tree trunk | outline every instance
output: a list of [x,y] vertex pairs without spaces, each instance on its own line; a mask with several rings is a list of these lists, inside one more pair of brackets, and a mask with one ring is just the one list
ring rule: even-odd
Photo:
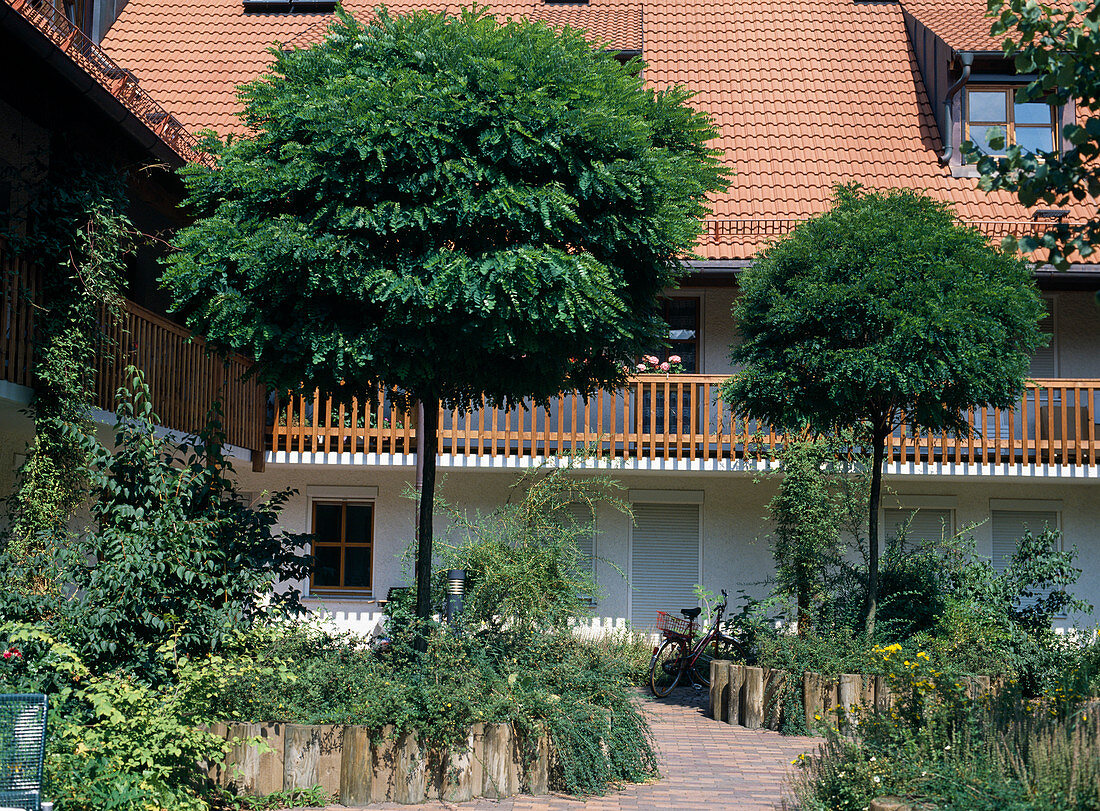
[[873,429],[873,454],[869,501],[868,538],[869,557],[868,562],[867,594],[865,614],[865,632],[869,638],[874,632],[877,608],[879,581],[879,556],[878,517],[884,458],[885,444],[888,433],[887,429],[879,425]]
[[[417,555],[415,563],[416,585],[416,616],[422,626],[432,616],[431,587],[433,536],[432,522],[434,510],[434,498],[438,441],[438,426],[439,404],[438,397],[423,398],[423,418],[417,432],[423,437],[423,459],[419,460],[423,475],[422,485],[419,500],[418,535]],[[416,649],[422,652],[426,650],[426,640],[419,631],[415,643]]]

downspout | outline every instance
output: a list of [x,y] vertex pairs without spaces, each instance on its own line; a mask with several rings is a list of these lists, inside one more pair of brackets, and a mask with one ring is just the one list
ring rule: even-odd
[[944,103],[944,118],[945,124],[943,136],[944,136],[945,150],[939,159],[940,165],[946,165],[951,159],[954,149],[952,142],[953,128],[953,98],[966,84],[970,77],[974,57],[973,53],[961,52],[959,57],[963,67],[962,74],[947,90]]

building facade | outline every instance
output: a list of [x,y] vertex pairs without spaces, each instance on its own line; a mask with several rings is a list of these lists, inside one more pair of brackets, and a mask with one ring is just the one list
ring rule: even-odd
[[[1009,195],[982,192],[959,147],[964,140],[987,142],[995,130],[1028,149],[1058,148],[1062,125],[1079,118],[1075,108],[1018,102],[1014,93],[1026,82],[1000,54],[980,0],[717,2],[709,0],[594,0],[572,3],[512,0],[492,5],[493,13],[583,28],[602,47],[643,57],[645,79],[658,87],[682,83],[697,92],[693,102],[713,115],[732,175],[730,192],[717,200],[682,284],[663,299],[671,344],[653,352],[681,357],[684,373],[638,376],[627,389],[583,400],[565,393],[548,407],[442,413],[440,424],[441,493],[455,505],[488,510],[502,503],[521,470],[584,452],[584,467],[619,480],[634,510],[634,521],[613,510],[599,511],[589,549],[604,597],[594,608],[600,626],[651,625],[656,611],[694,604],[693,585],[763,595],[772,569],[766,510],[775,482],[759,480],[758,432],[776,442],[769,430],[732,416],[717,393],[739,335],[731,314],[739,276],[765,242],[828,208],[834,185],[853,181],[877,188],[915,188],[954,205],[960,217],[993,239],[1039,233],[1053,221],[1076,222],[1096,215],[1095,200],[1058,211],[1027,209]],[[887,529],[916,512],[912,531],[936,536],[972,525],[978,551],[1000,566],[1024,529],[1059,528],[1066,544],[1080,549],[1080,595],[1100,605],[1100,346],[1099,269],[1083,262],[1062,273],[1037,265],[1036,278],[1049,308],[1045,328],[1054,338],[1033,360],[1032,378],[1016,409],[974,413],[975,436],[965,439],[898,432],[888,450],[882,527]],[[402,495],[415,476],[416,418],[385,399],[335,403],[324,393],[269,402],[262,391],[237,384],[228,404],[242,490],[255,494],[291,487],[298,491],[283,514],[287,530],[314,533],[319,570],[302,588],[310,605],[351,628],[373,628],[389,588],[405,584],[400,556],[414,532],[414,504]],[[235,86],[258,76],[271,59],[268,47],[304,47],[324,35],[332,7],[316,0],[128,0],[95,50],[126,70],[114,95],[140,91],[163,105],[162,143],[203,128],[240,133]],[[168,429],[193,430],[196,399],[183,391],[204,379],[181,359],[187,332],[154,312],[131,310],[161,329],[171,353],[146,340],[145,364]],[[9,362],[9,402],[26,393]],[[369,3],[352,1],[345,7],[355,15],[372,14]],[[17,450],[21,431],[14,417],[6,439]],[[416,9],[446,6],[417,1]]]

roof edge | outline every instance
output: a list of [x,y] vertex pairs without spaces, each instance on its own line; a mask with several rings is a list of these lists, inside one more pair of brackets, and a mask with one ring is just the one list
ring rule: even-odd
[[140,87],[133,73],[119,65],[52,5],[33,6],[25,0],[0,0],[0,21],[93,102],[145,147],[167,162],[177,165],[190,162],[210,163],[210,158],[199,150],[199,139]]

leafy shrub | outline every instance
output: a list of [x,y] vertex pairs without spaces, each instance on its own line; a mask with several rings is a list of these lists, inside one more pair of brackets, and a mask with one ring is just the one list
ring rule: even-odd
[[121,673],[95,676],[74,648],[32,625],[11,625],[1,631],[5,649],[19,654],[0,659],[0,692],[44,692],[51,698],[45,780],[47,793],[60,811],[175,809],[200,811],[208,806],[201,796],[197,763],[220,758],[225,742],[197,727],[204,719],[185,711],[178,691],[170,687],[152,687]]
[[258,505],[243,505],[231,481],[232,467],[221,451],[222,439],[217,411],[194,444],[175,449],[156,437],[148,389],[140,372],[132,369],[128,387],[119,390],[114,445],[110,450],[74,426],[70,430],[88,443],[92,527],[50,538],[47,547],[57,551],[53,564],[66,589],[55,591],[50,602],[12,592],[0,604],[0,619],[41,620],[74,647],[97,672],[120,665],[155,682],[169,678],[157,649],[170,639],[180,654],[215,651],[233,631],[250,626],[258,617],[296,610],[296,591],[274,594],[275,582],[303,575],[307,561],[294,551],[300,541],[275,529],[279,513],[289,493],[281,493]]
[[568,632],[458,634],[443,626],[428,635],[427,652],[418,655],[411,649],[411,635],[399,635],[386,653],[372,650],[361,638],[317,628],[290,626],[274,631],[238,639],[239,649],[203,661],[196,678],[181,667],[181,703],[189,712],[216,705],[222,721],[362,724],[376,731],[393,724],[397,733],[415,728],[423,739],[443,747],[464,745],[469,725],[479,722],[509,722],[529,744],[538,734],[550,733],[556,786],[578,794],[603,791],[611,782],[645,780],[655,773],[656,764],[646,724],[633,703],[637,662],[617,654],[619,648],[579,639]]
[[[602,502],[629,514],[629,508],[619,496],[621,486],[606,477],[576,477],[568,465],[547,471],[535,469],[522,475],[513,486],[507,504],[488,513],[468,513],[436,499],[450,520],[446,538],[437,544],[438,563],[434,591],[440,599],[443,595],[447,569],[464,569],[467,577],[463,623],[472,628],[501,630],[506,623],[510,630],[564,629],[578,617],[590,614],[590,605],[598,598],[598,589],[587,558],[578,549],[578,539],[592,532],[596,506]],[[582,517],[574,516],[573,506]]]
[[907,652],[899,645],[877,649],[896,700],[891,708],[862,714],[843,734],[834,726],[826,729],[826,743],[818,755],[800,759],[803,771],[793,782],[800,809],[865,809],[874,796],[898,795],[917,806],[944,809],[1100,809],[1100,719],[1083,704],[1084,696],[1073,691],[1055,690],[1038,701],[1027,700],[1016,683],[1010,683],[998,695],[970,696],[966,683],[946,672],[946,666],[924,651]]

